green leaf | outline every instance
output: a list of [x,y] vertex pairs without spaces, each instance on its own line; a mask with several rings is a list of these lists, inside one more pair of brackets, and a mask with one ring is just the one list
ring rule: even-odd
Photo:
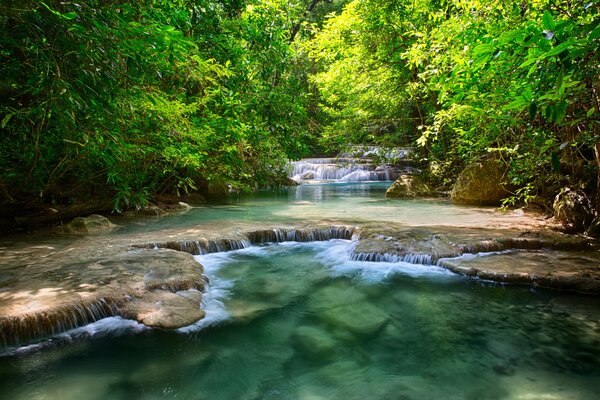
[[569,48],[574,43],[570,42],[564,42],[556,46],[549,51],[543,54],[541,58],[547,58],[561,53],[565,50]]
[[550,30],[554,30],[555,26],[555,25],[552,14],[548,11],[545,11],[542,18],[542,24],[545,29]]
[[551,155],[551,165],[553,172],[558,173],[560,172],[560,160],[557,153],[556,152],[552,152]]
[[566,101],[561,101],[556,104],[552,118],[554,122],[558,124],[559,123],[564,119],[566,113],[567,103]]
[[4,129],[14,114],[12,113],[8,114],[3,118],[1,125],[2,128]]
[[600,37],[600,25],[599,25],[590,33],[589,38],[591,40],[595,39],[599,37]]
[[62,18],[63,18],[67,20],[72,20],[76,18],[77,18],[77,14],[74,12],[67,12],[69,13],[62,14]]
[[533,123],[535,117],[537,113],[537,105],[535,101],[531,101],[529,109],[530,123]]

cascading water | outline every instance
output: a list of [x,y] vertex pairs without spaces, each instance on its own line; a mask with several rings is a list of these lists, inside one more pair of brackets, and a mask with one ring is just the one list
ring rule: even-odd
[[384,165],[377,166],[370,163],[366,163],[362,160],[352,159],[347,159],[323,158],[321,159],[305,159],[291,163],[292,168],[289,177],[296,182],[324,181],[345,182],[387,181],[394,180],[399,176],[399,170],[396,166]]

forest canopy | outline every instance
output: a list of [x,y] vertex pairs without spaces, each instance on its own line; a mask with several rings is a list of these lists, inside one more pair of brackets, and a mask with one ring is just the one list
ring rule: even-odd
[[562,186],[575,186],[598,198],[596,206],[600,210],[599,67],[600,28],[596,1],[532,0],[502,2],[487,0],[385,0],[221,0],[148,0],[133,2],[92,0],[87,2],[7,0],[0,9],[0,122],[0,190],[2,204],[33,202],[64,204],[91,197],[109,197],[115,209],[144,205],[158,194],[243,190],[285,183],[287,161],[314,154],[336,153],[349,144],[414,147],[429,178],[443,188],[449,187],[461,169],[475,160],[494,158],[506,164],[513,203],[553,197]]

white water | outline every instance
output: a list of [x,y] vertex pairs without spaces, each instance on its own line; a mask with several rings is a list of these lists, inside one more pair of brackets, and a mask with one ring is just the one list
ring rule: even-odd
[[324,158],[322,159],[307,159],[296,161],[291,163],[292,169],[289,177],[299,183],[331,181],[336,182],[356,182],[379,181],[386,181],[395,180],[398,175],[398,169],[390,165],[375,166],[371,164],[363,163],[359,163],[359,160],[349,159],[342,159]]

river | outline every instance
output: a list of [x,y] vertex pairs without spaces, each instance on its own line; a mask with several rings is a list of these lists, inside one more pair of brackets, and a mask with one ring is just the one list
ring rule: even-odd
[[[305,243],[287,242],[195,256],[211,282],[202,302],[207,316],[195,324],[175,330],[150,329],[134,321],[112,317],[11,350],[0,357],[0,397],[8,399],[478,399],[598,399],[600,391],[600,305],[599,298],[468,279],[437,266],[403,262],[363,262],[351,258],[356,241],[339,239]],[[387,200],[382,196],[390,182],[308,184],[287,190],[234,197],[227,202],[197,206],[184,213],[158,218],[113,220],[122,227],[109,234],[91,238],[52,236],[33,244],[11,237],[2,244],[6,254],[18,253],[13,260],[23,260],[27,248],[81,249],[131,242],[142,242],[200,231],[213,235],[244,230],[248,227],[324,223],[385,228],[472,229],[483,227],[497,230],[528,229],[541,221],[515,213],[499,214],[490,208],[456,207],[443,200]]]

